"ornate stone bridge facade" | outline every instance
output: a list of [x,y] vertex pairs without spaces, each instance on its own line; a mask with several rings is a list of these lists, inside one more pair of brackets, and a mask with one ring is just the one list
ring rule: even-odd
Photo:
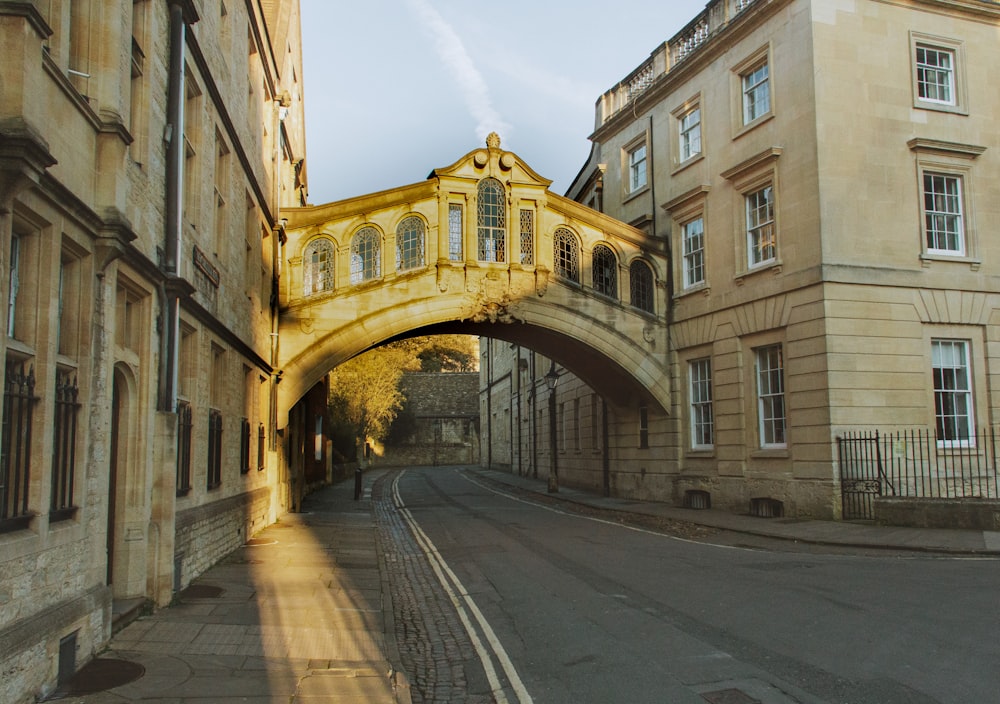
[[381,343],[407,336],[459,331],[524,344],[565,366],[613,403],[647,403],[663,409],[670,408],[665,282],[668,265],[664,244],[638,230],[547,190],[551,182],[539,176],[493,134],[484,148],[474,150],[450,166],[434,170],[424,182],[333,203],[282,211],[287,218],[281,296],[278,404],[278,425],[285,425],[290,408],[333,367]]

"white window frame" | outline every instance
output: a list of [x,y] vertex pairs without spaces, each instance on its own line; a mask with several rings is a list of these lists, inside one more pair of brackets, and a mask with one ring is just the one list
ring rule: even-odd
[[688,362],[689,372],[690,436],[690,447],[695,450],[709,450],[714,448],[714,414],[712,388],[712,378],[711,357],[696,359]]
[[749,69],[740,73],[742,114],[744,126],[752,124],[771,112],[770,65],[766,58],[764,60],[757,62]]
[[[706,284],[705,261],[705,245],[704,222],[703,216],[699,216],[681,225],[683,254],[683,285],[685,289]],[[697,226],[697,234],[693,233]],[[697,247],[693,246],[697,239]],[[696,277],[695,273],[701,271]]]
[[[750,270],[773,264],[777,259],[777,229],[775,215],[775,196],[773,184],[769,182],[744,194],[746,235],[747,257],[747,265]],[[762,205],[758,198],[762,193],[764,200]],[[765,249],[769,252],[769,256],[762,255]],[[754,253],[760,253],[759,258]],[[763,215],[760,211],[764,207]]]
[[[970,345],[968,340],[949,338],[931,338],[931,362],[935,425],[938,447],[970,447],[975,445],[975,420]],[[950,412],[944,413],[946,401]],[[945,422],[952,428],[946,429]]]
[[626,188],[628,196],[635,194],[648,187],[648,154],[646,142],[644,138],[641,142],[637,143],[626,149],[625,159],[626,169]]
[[[949,38],[915,32],[910,32],[910,53],[913,106],[919,109],[933,110],[968,115],[967,95],[965,75],[966,58],[964,42]],[[930,85],[945,87],[950,94],[946,97],[922,95],[923,86],[928,85],[926,78],[928,71],[943,75],[945,82],[935,81]],[[930,51],[938,55],[950,57],[950,67],[942,67],[920,60],[920,53]]]
[[678,159],[680,163],[686,162],[702,153],[701,109],[698,103],[682,114],[678,116]]
[[[784,379],[784,353],[782,344],[776,343],[754,349],[758,423],[758,440],[761,449],[787,448],[787,410]],[[772,355],[773,351],[777,351],[777,360]]]
[[[964,183],[961,175],[925,169],[921,171],[921,192],[925,251],[929,254],[962,257],[966,256],[967,250],[963,201]],[[957,246],[952,247],[931,246],[939,244],[939,237],[957,237]],[[943,191],[936,186],[945,186]]]
[[[957,97],[955,76],[956,58],[953,50],[918,42],[915,51],[915,63],[917,75],[917,97],[922,101],[947,105],[955,105]],[[944,97],[930,97],[932,92],[938,94],[944,94]]]

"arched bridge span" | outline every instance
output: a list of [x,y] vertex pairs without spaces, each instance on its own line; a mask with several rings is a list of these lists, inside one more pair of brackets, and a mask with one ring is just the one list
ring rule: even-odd
[[501,150],[498,137],[491,135],[486,148],[472,151],[450,167],[433,171],[425,182],[334,203],[285,211],[287,222],[279,339],[278,421],[283,427],[290,407],[331,369],[352,357],[389,340],[421,334],[460,332],[517,342],[547,355],[583,379],[613,403],[623,404],[640,397],[665,409],[670,407],[664,287],[668,263],[662,243],[625,224],[548,191],[549,184],[512,153]]

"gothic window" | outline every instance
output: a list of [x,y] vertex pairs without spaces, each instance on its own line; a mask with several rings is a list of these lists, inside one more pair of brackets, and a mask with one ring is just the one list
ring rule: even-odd
[[530,265],[534,264],[534,259],[533,255],[534,247],[534,211],[530,209],[522,209],[520,212],[520,250],[521,264],[526,265]]
[[597,292],[610,297],[617,298],[618,294],[617,271],[617,259],[614,253],[608,246],[598,244],[594,247],[592,255],[593,287]]
[[478,260],[488,262],[505,262],[506,224],[506,196],[504,187],[497,179],[487,178],[481,181],[478,188],[478,206],[477,219],[478,241]]
[[352,285],[359,284],[377,278],[381,276],[380,254],[381,244],[379,232],[374,228],[369,226],[361,229],[354,236],[351,243],[350,280]]
[[554,270],[557,275],[575,282],[579,283],[579,245],[575,236],[571,231],[565,228],[558,228],[553,235],[554,257]]
[[423,221],[418,216],[410,216],[403,219],[397,228],[396,239],[396,262],[397,270],[407,270],[422,266],[424,262],[424,233],[425,229]]
[[652,272],[645,262],[637,260],[630,265],[630,302],[632,306],[649,313],[654,313],[654,300],[653,296],[654,284]]
[[334,287],[334,245],[328,238],[318,238],[307,244],[303,258],[303,295],[307,296],[325,291],[331,291]]

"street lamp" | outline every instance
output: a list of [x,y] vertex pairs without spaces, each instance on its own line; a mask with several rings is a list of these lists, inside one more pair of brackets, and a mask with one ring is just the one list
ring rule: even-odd
[[555,369],[554,360],[550,364],[550,368],[543,378],[549,390],[549,396],[548,400],[549,408],[550,452],[550,469],[548,479],[548,493],[554,493],[558,492],[557,458],[556,451],[557,434],[556,425],[556,403],[555,390],[560,377]]

